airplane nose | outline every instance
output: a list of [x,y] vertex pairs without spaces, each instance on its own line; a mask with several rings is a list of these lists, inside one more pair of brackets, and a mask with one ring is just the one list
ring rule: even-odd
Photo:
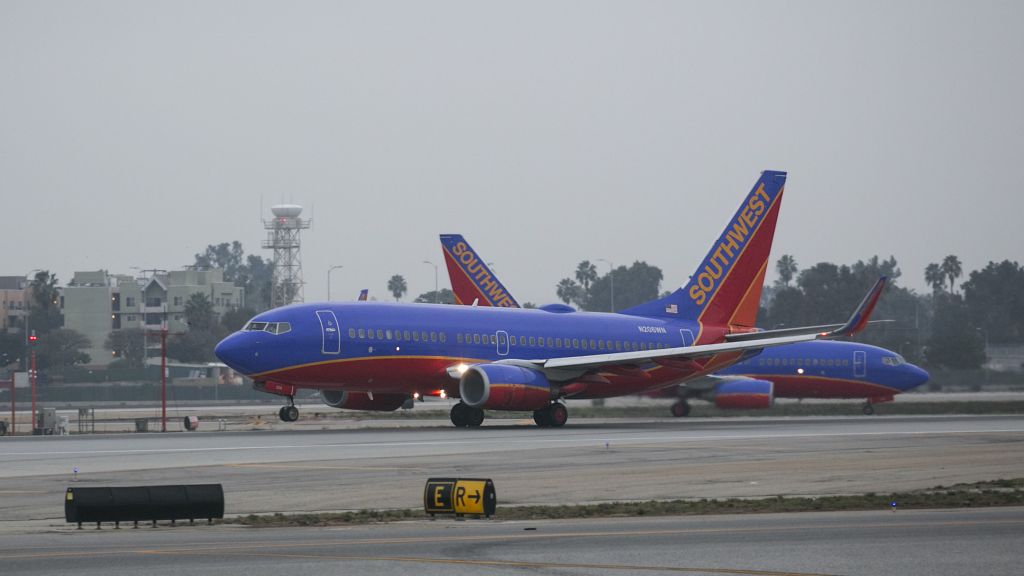
[[905,390],[909,390],[917,387],[928,381],[930,377],[929,373],[923,369],[913,364],[905,364],[905,370],[906,376],[905,378],[906,386]]
[[225,338],[216,345],[214,351],[215,355],[224,363],[236,371],[245,374],[251,372],[247,365],[248,355],[243,344],[237,334],[232,334]]

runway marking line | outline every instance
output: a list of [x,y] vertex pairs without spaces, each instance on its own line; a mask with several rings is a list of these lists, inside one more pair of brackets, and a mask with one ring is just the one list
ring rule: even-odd
[[645,537],[654,536],[678,536],[690,534],[728,534],[790,532],[805,530],[833,530],[849,528],[877,528],[881,529],[908,528],[917,530],[930,527],[964,527],[975,526],[1024,524],[1024,518],[1014,519],[951,521],[930,522],[925,517],[921,521],[886,523],[815,524],[766,527],[724,528],[691,528],[633,531],[581,531],[548,533],[472,535],[462,536],[425,536],[390,538],[327,539],[305,540],[298,542],[287,542],[275,541],[176,546],[163,549],[155,548],[122,548],[36,552],[6,554],[0,552],[0,560],[57,558],[144,554],[148,555],[233,554],[248,554],[250,550],[280,549],[284,548],[295,549],[329,545],[334,546],[355,546],[401,544],[476,542],[501,541],[523,541],[541,539]]
[[426,468],[400,467],[373,467],[351,466],[328,466],[306,465],[276,464],[259,464],[240,463],[236,464],[224,464],[225,467],[238,468],[279,469],[310,470],[336,470],[359,471],[422,471]]
[[700,441],[796,439],[810,438],[926,436],[933,435],[956,436],[986,434],[1024,434],[1024,429],[992,429],[988,430],[942,430],[799,433],[711,435],[671,435],[609,438],[603,435],[536,438],[527,437],[509,438],[487,437],[462,440],[438,439],[420,441],[302,444],[207,447],[65,451],[47,452],[43,454],[36,452],[0,452],[0,456],[69,456],[136,454],[188,453],[271,450],[306,450],[326,448],[377,448],[423,446],[439,447],[444,446],[456,447],[487,443],[489,448],[492,441],[497,440],[506,446],[511,444],[533,446],[539,443],[552,444],[563,444],[568,447],[604,444],[607,440],[613,440],[621,446],[648,442],[659,445]]

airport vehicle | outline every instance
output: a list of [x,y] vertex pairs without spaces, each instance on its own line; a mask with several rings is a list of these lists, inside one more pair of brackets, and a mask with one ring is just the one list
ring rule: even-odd
[[[649,392],[648,396],[678,399],[671,407],[671,413],[678,418],[690,414],[689,400],[695,398],[709,401],[723,409],[766,409],[772,406],[775,398],[866,398],[861,410],[867,415],[874,414],[874,404],[893,400],[893,396],[923,384],[928,380],[928,373],[915,365],[908,363],[897,353],[868,344],[840,341],[812,341],[765,349],[760,355],[740,361],[704,378]],[[457,303],[483,306],[519,307],[516,300],[461,234],[442,234],[439,239]],[[761,286],[752,287],[759,300]]]
[[395,410],[415,394],[459,397],[449,416],[456,426],[480,426],[486,410],[532,410],[537,425],[561,427],[569,416],[562,398],[598,398],[635,394],[670,386],[720,370],[770,346],[849,336],[863,329],[883,290],[886,278],[880,278],[845,324],[766,331],[755,330],[759,288],[763,281],[786,179],[785,172],[766,171],[762,174],[688,283],[669,295],[618,313],[586,313],[556,304],[537,309],[367,302],[296,304],[263,312],[218,344],[214,352],[227,365],[253,379],[258,389],[288,397],[279,415],[287,422],[299,417],[292,398],[300,388],[318,389],[325,403],[333,407],[366,410]]

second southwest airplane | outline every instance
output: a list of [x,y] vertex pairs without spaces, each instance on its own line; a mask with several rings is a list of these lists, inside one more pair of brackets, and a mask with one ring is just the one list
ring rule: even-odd
[[687,284],[669,295],[618,313],[587,313],[556,305],[537,310],[507,308],[364,302],[333,302],[290,305],[261,313],[216,346],[215,354],[230,367],[253,379],[259,389],[289,398],[279,415],[288,422],[299,418],[292,399],[299,388],[318,389],[328,406],[367,410],[395,410],[416,394],[460,397],[450,412],[455,426],[480,426],[485,410],[532,410],[538,426],[563,426],[569,415],[560,398],[601,398],[642,393],[676,385],[715,372],[757,354],[766,347],[851,336],[864,328],[883,290],[886,278],[880,278],[844,326],[759,331],[755,328],[759,289],[763,282],[786,179],[786,173],[765,170]]
[[[863,413],[874,414],[874,404],[893,400],[894,395],[905,392],[926,382],[929,374],[922,369],[906,362],[901,355],[886,349],[856,342],[836,341],[811,341],[769,348],[758,355],[729,366],[708,377],[656,390],[646,394],[653,397],[678,399],[670,408],[674,416],[687,416],[690,412],[689,398],[697,398],[712,402],[720,409],[768,409],[776,398],[864,398]],[[440,240],[456,303],[463,305],[509,307],[519,307],[519,303],[462,235],[442,233]],[[761,286],[753,286],[751,294],[760,298]]]

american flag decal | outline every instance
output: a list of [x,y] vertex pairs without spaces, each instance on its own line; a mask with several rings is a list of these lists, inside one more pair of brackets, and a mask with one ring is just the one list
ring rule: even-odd
[[678,307],[676,304],[672,304],[668,306],[666,306],[665,311],[667,313],[674,314],[678,314]]

